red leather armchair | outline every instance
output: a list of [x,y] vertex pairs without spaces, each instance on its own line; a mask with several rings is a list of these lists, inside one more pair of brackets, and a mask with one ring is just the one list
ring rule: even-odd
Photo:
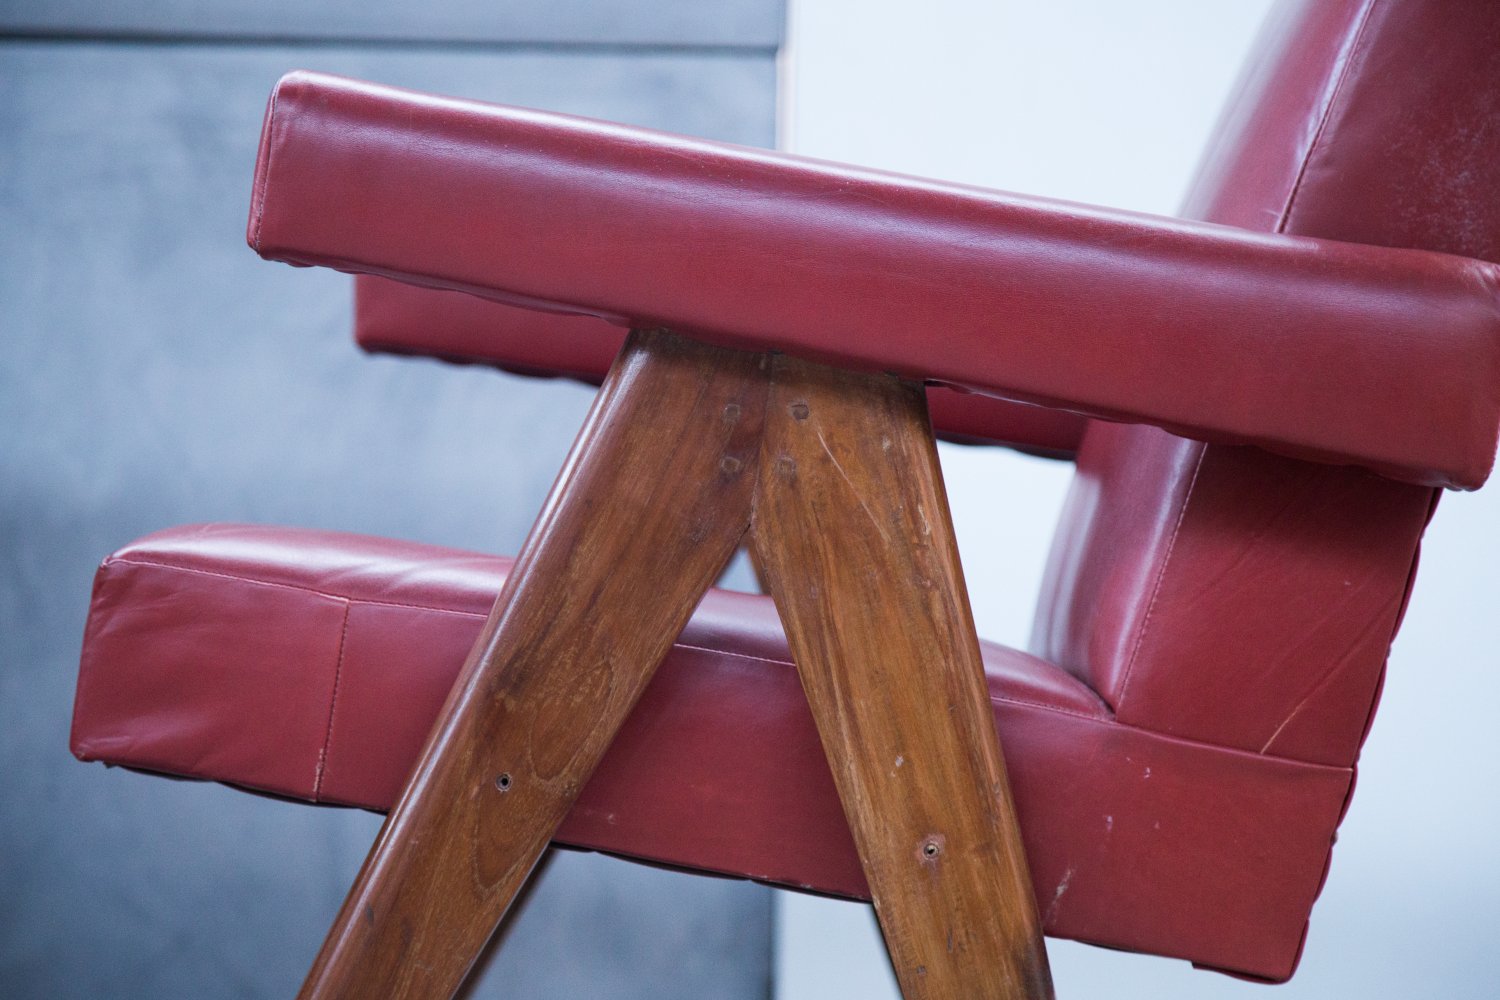
[[[1184,211],[1194,223],[1078,208],[526,112],[489,108],[304,75],[282,81],[268,114],[248,237],[263,256],[360,272],[358,337],[365,347],[599,379],[621,337],[606,325],[674,328],[711,344],[789,354],[952,386],[930,395],[937,431],[1076,456],[1079,472],[1059,529],[1029,652],[981,648],[1042,922],[1047,933],[1191,960],[1244,975],[1283,980],[1295,966],[1439,487],[1476,488],[1489,474],[1500,416],[1500,139],[1485,123],[1500,99],[1500,17],[1481,4],[1363,2],[1285,4],[1250,67]],[[352,536],[223,525],[170,530],[124,548],[100,568],[83,655],[72,748],[81,757],[223,781],[316,801],[391,808],[510,564],[508,560]],[[565,844],[860,898],[871,891],[769,598],[711,592],[675,644],[556,835]]]

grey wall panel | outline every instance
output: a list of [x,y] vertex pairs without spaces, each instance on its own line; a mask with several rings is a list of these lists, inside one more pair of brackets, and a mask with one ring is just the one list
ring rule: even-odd
[[[376,830],[375,816],[280,803],[209,785],[161,780],[75,763],[66,751],[77,652],[94,565],[109,550],[148,530],[214,518],[341,528],[499,552],[518,547],[591,397],[579,387],[421,361],[362,357],[351,344],[347,277],[259,262],[242,236],[263,101],[278,75],[293,65],[759,143],[772,140],[772,60],[747,54],[414,53],[390,49],[219,47],[11,42],[0,48],[0,762],[0,997],[290,997]],[[517,929],[480,996],[504,996],[764,997],[769,973],[769,891],[745,884],[676,876],[600,857],[563,854]]]
[[446,0],[440,3],[414,3],[401,0],[218,0],[206,3],[199,0],[0,0],[0,30],[55,34],[64,32],[279,38],[323,38],[569,44],[715,46],[776,48],[781,42],[785,0],[542,0],[538,2],[507,2],[503,0]]

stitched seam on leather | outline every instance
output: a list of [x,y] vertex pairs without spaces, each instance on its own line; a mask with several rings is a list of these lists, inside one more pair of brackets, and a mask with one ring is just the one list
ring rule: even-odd
[[1287,976],[1291,976],[1299,965],[1304,951],[1311,924],[1310,917],[1312,909],[1324,891],[1331,869],[1333,849],[1336,845],[1338,831],[1344,822],[1357,780],[1357,765],[1350,765],[1348,769],[1349,777],[1339,811],[1335,820],[1334,827],[1323,850],[1323,863],[1316,885],[1305,907],[1308,917],[1304,922],[1296,951],[1293,956]]
[[[70,749],[80,757],[86,746],[80,733],[80,723],[81,709],[90,702],[89,695],[92,689],[94,672],[87,669],[91,642],[103,626],[101,620],[91,613],[86,618],[83,640],[80,650],[78,682],[75,691],[69,734]],[[91,609],[108,584],[106,570],[108,563],[106,559],[97,569],[92,583],[90,605]]]
[[1275,753],[1260,754],[1253,750],[1241,747],[1207,742],[1199,739],[1180,736],[1154,729],[1112,719],[1086,719],[1093,722],[1114,726],[1180,745],[1240,758],[1247,762],[1269,761],[1332,773],[1347,773],[1353,771],[1353,765],[1337,765],[1299,758],[1283,756]]
[[[1101,715],[1090,714],[1074,709],[1064,708],[1046,703],[1021,699],[1000,695],[988,695],[990,702],[1002,702],[1038,708],[1091,721],[1113,722],[1113,718],[1108,712],[1108,706],[1101,702],[1101,706],[1106,712]],[[772,663],[796,670],[795,662],[775,657],[748,654],[699,646],[678,641],[673,644],[674,648],[684,648],[715,655],[728,656],[756,662]]]
[[171,571],[208,576],[245,584],[289,590],[327,598],[332,600],[387,607],[397,607],[430,612],[454,614],[483,619],[487,614],[445,607],[359,597],[331,592],[297,584],[265,580],[210,570],[130,557],[106,559],[105,565],[147,566]]
[[[343,602],[346,606],[344,627],[346,631],[349,606],[355,603],[383,607],[397,607],[414,610],[457,615],[470,618],[483,619],[485,614],[443,607],[368,599],[335,594],[313,588],[275,581],[268,581],[198,568],[127,557],[106,559],[105,565],[149,566],[170,571],[210,576],[248,585],[276,588],[309,594]],[[679,641],[672,646],[713,654],[760,662],[769,662],[796,669],[792,661],[770,656],[762,656],[700,646]],[[1095,715],[1038,702],[993,695],[991,699],[1030,706],[1092,720],[1109,719],[1108,706],[1100,701],[1107,714]],[[342,662],[343,636],[340,638],[340,666]],[[333,719],[330,712],[330,733]]]
[[[1088,723],[1133,731],[1174,744],[1210,753],[1223,754],[1242,759],[1244,763],[1255,766],[1265,763],[1290,766],[1306,773],[1346,776],[1346,784],[1343,802],[1346,808],[1352,788],[1352,776],[1357,773],[1357,767],[1325,764],[1269,754],[1259,755],[1242,749],[1177,737],[1107,719],[1081,715],[1080,720]],[[152,771],[197,780],[210,781],[234,788],[269,791],[273,794],[310,801],[305,794],[295,790],[258,786],[223,778],[201,768],[177,767],[164,760],[147,761],[137,758],[119,765],[132,769]],[[388,812],[392,806],[354,799],[334,799],[316,803],[322,805],[348,805]]]
[[[485,619],[485,614],[443,607],[361,598],[335,594],[313,588],[167,563],[126,557],[106,559],[105,565],[148,566],[170,571],[209,576],[244,584],[289,590],[340,601],[345,604],[344,631],[340,638],[339,671],[342,666],[343,649],[350,607],[354,604],[399,608],[463,616],[468,618]],[[1097,715],[1038,702],[1003,696],[991,696],[991,700],[1029,706],[1094,721],[1110,721],[1109,706],[1100,701],[1105,714]],[[796,669],[791,660],[710,648],[678,641],[672,646],[713,654],[760,662],[769,662]],[[328,732],[320,756],[314,794],[320,781],[333,720],[331,706]],[[338,675],[336,670],[335,681],[335,699],[337,694]]]
[[321,785],[326,769],[327,755],[331,742],[339,688],[344,660],[350,614],[352,602],[346,600],[334,673],[328,720],[322,747],[318,755],[313,790],[313,800],[317,801],[321,793]]
[[1354,34],[1336,81],[1329,90],[1320,114],[1318,126],[1304,156],[1276,229],[1276,233],[1283,233],[1290,219],[1312,157],[1318,147],[1349,73],[1377,0],[1369,0],[1360,16],[1360,22]]
[[265,215],[265,204],[267,190],[270,186],[272,165],[276,146],[274,139],[277,125],[276,110],[281,94],[281,87],[277,86],[273,93],[267,114],[268,122],[265,139],[268,145],[266,153],[265,173],[263,182],[258,193],[256,225],[254,241],[254,249],[258,255],[261,251],[262,241],[261,236]]
[[1161,592],[1162,585],[1201,469],[1208,446],[1201,443],[1198,447],[1198,456],[1165,552],[1153,586],[1151,597],[1136,635],[1115,709],[1117,715],[1123,712],[1126,704],[1126,697],[1132,680],[1137,658],[1149,628],[1152,616]]
[[1074,709],[1065,708],[1040,702],[999,695],[990,695],[990,703],[1003,703],[1026,706],[1070,716],[1088,721],[1117,724],[1112,716],[1106,713],[1102,715],[1093,715]]
[[[1076,718],[1084,722],[1142,734],[1151,738],[1193,749],[1243,759],[1246,763],[1271,762],[1332,774],[1354,774],[1356,765],[1334,765],[1271,753],[1261,754],[1240,747],[1228,746],[1175,735],[1144,727],[1121,722],[1114,718],[1089,715],[1049,705],[990,695],[991,702],[1006,702],[1020,704]],[[166,761],[147,762],[137,757],[122,766],[137,767],[244,788],[265,788],[222,778],[203,768],[168,766]],[[789,661],[731,653],[694,646],[688,648],[793,667]],[[294,790],[273,790],[277,794],[307,799],[305,795]],[[332,801],[348,804],[359,804],[340,799]]]

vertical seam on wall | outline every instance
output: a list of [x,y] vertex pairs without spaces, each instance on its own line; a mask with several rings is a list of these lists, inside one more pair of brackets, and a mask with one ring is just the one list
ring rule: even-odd
[[1283,233],[1291,217],[1296,200],[1301,188],[1310,162],[1321,141],[1324,132],[1332,115],[1332,111],[1343,88],[1377,0],[1368,0],[1360,16],[1359,25],[1352,36],[1342,61],[1336,81],[1328,91],[1323,106],[1320,111],[1318,125],[1304,155],[1295,180],[1276,228],[1276,233]]
[[312,798],[315,802],[319,801],[322,783],[326,769],[326,762],[332,735],[338,694],[344,660],[348,626],[352,602],[346,599],[339,641],[330,699],[328,718],[323,742],[317,758]]
[[1152,616],[1161,592],[1163,581],[1175,547],[1207,449],[1207,445],[1199,444],[1197,459],[1176,520],[1160,567],[1153,585],[1152,593],[1133,645],[1118,699],[1114,707],[1117,717],[1123,716],[1127,696],[1137,658],[1149,628]]

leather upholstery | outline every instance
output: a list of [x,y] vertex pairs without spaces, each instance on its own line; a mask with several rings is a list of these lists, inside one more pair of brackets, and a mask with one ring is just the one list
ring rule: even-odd
[[250,244],[266,258],[379,274],[643,326],[666,326],[731,345],[781,349],[855,367],[884,370],[1110,418],[1145,421],[1207,440],[1254,443],[1302,458],[1364,465],[1394,478],[1474,489],[1488,476],[1500,430],[1500,267],[1462,258],[1256,233],[1004,195],[559,116],[426,96],[314,74],[294,73],[280,81],[267,114],[248,230]]
[[[1388,652],[1411,584],[1420,537],[1437,499],[1431,491],[1341,469],[1313,466],[1241,448],[1202,445],[1149,428],[1094,425],[1086,435],[1050,564],[1030,647],[1088,681],[1125,721],[1176,734],[1337,764],[1352,764],[1369,723]],[[1425,194],[1439,178],[1491,177],[1500,191],[1500,132],[1491,116],[1468,128],[1462,116],[1500,102],[1500,6],[1424,0],[1284,3],[1275,13],[1232,101],[1186,203],[1186,210],[1212,221],[1322,237],[1365,239],[1396,246],[1425,233],[1421,249],[1478,250],[1500,244],[1500,199],[1457,199],[1445,179],[1443,204]],[[1347,183],[1338,166],[1360,164],[1360,184]],[[1427,150],[1419,160],[1392,152],[1416,145]],[[1444,40],[1443,58],[1429,58],[1433,38]],[[1386,127],[1414,118],[1423,129]],[[1409,206],[1427,206],[1419,227]],[[1444,138],[1450,131],[1468,136],[1462,144]]]
[[1299,0],[1280,3],[1226,113],[1182,214],[1254,230],[1292,233],[1382,246],[1428,249],[1500,263],[1500,81],[1500,18],[1493,3],[1443,0]]
[[[1500,36],[1477,4],[1450,4],[1452,16],[1436,17],[1427,4],[1283,3],[1266,33],[1272,42],[1259,48],[1221,126],[1221,135],[1182,214],[1258,231],[1280,231],[1283,216],[1294,232],[1387,246],[1428,248],[1500,263],[1500,156],[1495,155],[1493,129],[1466,128],[1466,123],[1500,121],[1500,93],[1494,87],[1453,85],[1457,74],[1476,82],[1500,77]],[[602,378],[623,334],[588,320],[508,307],[377,278],[361,277],[356,284],[356,338],[366,350],[435,355],[453,360],[486,362],[529,373],[564,374],[595,383]],[[928,393],[936,431],[951,438],[1008,443],[1051,454],[1076,452],[1086,421],[1067,411],[1026,407],[980,395],[955,396],[936,386]],[[1345,203],[1349,195],[1382,203],[1380,212],[1364,211]],[[1423,52],[1420,58],[1399,58],[1392,38]],[[1348,67],[1339,104],[1325,100]],[[1230,155],[1229,150],[1254,147],[1254,157]],[[1368,36],[1359,48],[1352,44],[1356,30]]]
[[[96,580],[80,674],[72,749],[81,758],[222,781],[307,800],[388,809],[398,794],[510,564],[509,560],[368,537],[248,526],[212,525],[176,529],[142,539],[106,560]],[[986,642],[982,654],[1047,933],[1193,960],[1250,975],[1282,979],[1292,971],[1306,913],[1321,880],[1327,840],[1349,790],[1351,771],[1167,737],[1117,722],[1087,686],[1035,657]],[[559,833],[561,843],[865,899],[867,889],[809,710],[768,597],[713,591],[673,649]]]
[[[601,382],[625,337],[625,329],[591,318],[515,308],[470,295],[424,288],[363,274],[355,282],[355,337],[361,348],[373,352],[431,356],[454,362],[490,364],[519,374],[565,376],[592,384]],[[963,443],[997,443],[1049,457],[1072,457],[1088,422],[1085,417],[1063,410],[1029,405],[935,385],[928,388],[929,412],[938,436]]]
[[[1278,405],[1292,430],[1264,440],[1293,451],[1412,440],[1396,425],[1450,430],[1476,382],[1488,380],[1477,409],[1494,431],[1492,358],[1464,374],[1433,359],[1487,357],[1494,343],[1493,269],[1455,258],[1316,242],[1312,237],[1498,258],[1500,167],[1500,5],[1429,0],[1303,0],[1278,9],[1186,205],[1190,215],[1268,237],[1069,208],[518,113],[423,100],[416,109],[454,126],[428,145],[447,173],[445,195],[477,217],[456,220],[405,172],[405,133],[378,123],[383,92],[297,77],[279,93],[330,102],[280,108],[258,172],[266,253],[394,274],[430,258],[475,265],[474,272],[414,275],[434,284],[488,288],[490,262],[528,279],[506,291],[558,302],[546,270],[589,285],[585,307],[634,319],[610,269],[702,246],[665,241],[642,216],[654,198],[720,189],[655,170],[662,145],[745,178],[809,185],[802,200],[737,201],[722,221],[806,236],[729,262],[747,279],[717,285],[691,267],[670,302],[745,317],[734,296],[774,307],[775,329],[701,332],[775,340],[818,330],[830,355],[922,348],[917,370],[974,362],[960,382],[998,391],[1027,387],[983,374],[986,363],[1075,389],[1170,394],[1181,372],[1198,372],[1209,391],[1172,399],[1254,421]],[[1157,427],[1093,423],[1085,433],[1028,654],[986,644],[983,655],[1047,932],[1275,979],[1290,976],[1343,808],[1437,490],[1367,472],[1175,436]],[[392,802],[507,567],[506,560],[331,533],[223,526],[178,529],[142,540],[101,567],[85,639],[72,745],[79,756],[330,802],[385,808]],[[559,835],[572,845],[858,897],[866,892],[812,724],[768,601],[714,592],[705,601]],[[551,166],[585,193],[618,194],[583,168],[600,142],[641,182],[613,218],[564,199],[546,209],[591,220],[569,254],[550,248],[532,274],[516,233],[547,243],[545,219],[488,216],[495,203],[460,199],[501,179],[535,194]],[[1309,315],[1379,320],[1359,330],[1381,357],[1320,355],[1326,332],[1296,326]],[[441,339],[367,343],[530,367],[520,334],[504,350]],[[886,289],[825,277],[812,225],[831,225],[860,250],[847,265]],[[1203,364],[1234,339],[1256,358],[1215,381]],[[1243,309],[1215,312],[1219,341],[1190,339],[1199,307],[1233,301]],[[482,135],[498,122],[538,140],[532,150],[503,150]],[[368,196],[356,212],[319,212],[326,186]],[[1058,313],[1026,289],[1056,290],[1075,265],[1098,275],[1068,286]],[[986,286],[948,249],[1007,262]],[[860,294],[848,315],[816,312],[844,283]],[[1414,411],[1409,381],[1449,395],[1448,404]],[[309,142],[327,116],[351,126],[325,149]],[[1465,486],[1483,478],[1473,434],[1462,446]],[[1100,327],[1136,353],[1069,354],[1101,350]],[[809,280],[770,285],[773,259]],[[1317,400],[1295,394],[1302,375],[1326,381]],[[374,155],[390,176],[344,174]],[[1274,257],[1340,275],[1281,272]],[[1278,341],[1253,323],[1258,314],[1283,322]],[[533,357],[551,371],[563,355],[547,344]],[[545,335],[595,320],[548,320]],[[713,208],[689,197],[672,211]]]
[[1097,425],[1087,435],[1051,554],[1030,649],[1072,671],[1096,689],[1125,722],[1191,738],[1340,765],[1352,764],[1362,742],[1411,575],[1418,541],[1434,502],[1434,490],[1385,480],[1358,469],[1310,465],[1253,449],[1204,445],[1150,428]]

